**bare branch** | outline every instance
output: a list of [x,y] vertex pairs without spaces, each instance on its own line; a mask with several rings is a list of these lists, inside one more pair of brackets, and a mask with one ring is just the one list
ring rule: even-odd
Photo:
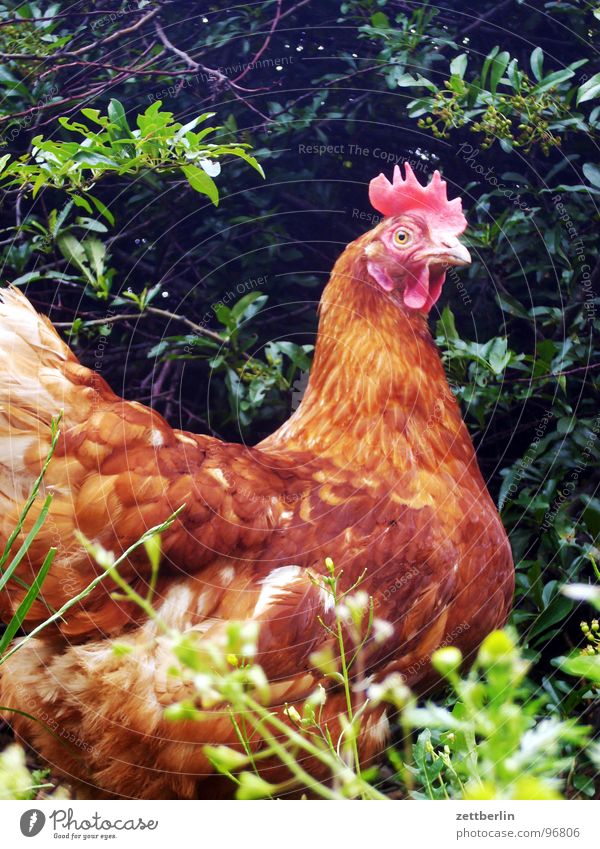
[[251,66],[257,62],[268,47],[278,23],[281,19],[281,10],[282,0],[276,0],[277,4],[276,12],[268,34],[263,44],[251,61],[241,73],[231,81],[234,84],[245,77],[249,71]]
[[[206,337],[226,347],[228,341],[222,337],[216,332],[202,326],[185,317],[169,311],[158,308],[147,306],[142,312],[123,314],[90,320],[82,319],[87,327],[96,326],[101,326],[127,320],[136,321],[148,314],[154,314],[170,320],[179,322],[184,324],[194,331],[196,335]],[[72,328],[73,321],[68,322],[54,322],[54,326],[60,328]]]

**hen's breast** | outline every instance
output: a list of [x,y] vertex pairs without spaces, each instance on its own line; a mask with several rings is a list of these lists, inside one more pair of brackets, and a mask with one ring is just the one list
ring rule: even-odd
[[472,469],[466,464],[447,469],[386,474],[369,479],[321,459],[312,463],[305,459],[301,485],[297,483],[293,492],[283,493],[287,508],[280,513],[280,524],[268,540],[263,553],[262,580],[272,569],[294,564],[323,574],[325,558],[331,556],[341,577],[340,586],[342,593],[363,575],[360,586],[373,598],[374,615],[391,623],[395,632],[380,650],[371,649],[372,664],[401,671],[414,686],[429,677],[431,653],[443,645],[458,645],[467,656],[476,648],[488,632],[503,624],[508,614],[514,583],[514,572],[509,543],[496,510],[484,486],[474,459]]

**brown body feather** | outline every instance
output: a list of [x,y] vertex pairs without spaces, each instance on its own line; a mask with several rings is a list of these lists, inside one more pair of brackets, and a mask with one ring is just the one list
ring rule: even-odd
[[[379,678],[391,671],[402,671],[411,686],[425,690],[433,681],[429,657],[440,644],[456,644],[469,656],[489,631],[505,622],[513,590],[513,567],[507,538],[479,471],[472,446],[422,314],[399,309],[392,298],[383,300],[365,268],[364,239],[350,245],[339,260],[323,296],[315,361],[306,395],[296,414],[255,449],[177,431],[150,409],[118,399],[99,376],[80,365],[51,329],[17,293],[7,292],[0,319],[11,330],[2,345],[9,373],[0,403],[2,542],[13,527],[25,494],[49,447],[49,417],[64,407],[63,433],[44,484],[55,495],[50,516],[19,575],[30,581],[51,544],[60,549],[44,589],[45,601],[56,608],[86,586],[99,569],[76,542],[75,528],[118,553],[184,503],[186,507],[163,539],[163,556],[157,593],[162,618],[171,626],[214,637],[228,620],[256,619],[261,623],[259,660],[273,683],[272,698],[276,705],[303,699],[320,680],[308,657],[327,637],[319,621],[327,605],[309,575],[323,573],[325,556],[332,556],[349,584],[366,568],[364,587],[373,597],[377,616],[392,623],[395,633],[385,645],[372,650],[369,662]],[[18,651],[2,670],[0,702],[50,720],[59,740],[22,716],[13,720],[17,731],[56,766],[88,785],[89,792],[144,797],[191,797],[211,792],[205,778],[211,771],[202,744],[235,742],[232,726],[225,714],[203,723],[167,723],[163,708],[186,695],[185,685],[167,675],[171,659],[167,643],[136,607],[113,598],[107,582],[71,611],[64,622]],[[361,747],[366,758],[385,746],[383,719],[375,713],[363,728]],[[150,573],[145,553],[132,557],[122,575],[143,593]],[[21,598],[21,589],[13,583],[0,598],[0,616],[7,618]],[[110,646],[116,636],[137,648],[130,655],[116,657]],[[40,602],[31,609],[28,626],[43,619],[47,610]],[[59,737],[76,741],[73,755],[66,753]],[[337,705],[335,693],[327,704],[333,717]]]

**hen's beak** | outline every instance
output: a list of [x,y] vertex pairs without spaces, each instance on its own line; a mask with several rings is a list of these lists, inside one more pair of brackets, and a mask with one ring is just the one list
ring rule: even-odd
[[452,248],[445,248],[439,252],[440,260],[447,265],[471,265],[471,254],[460,242]]
[[441,265],[471,265],[471,255],[464,245],[457,241],[455,245],[442,245],[431,252],[429,257],[430,262]]
[[458,239],[450,240],[445,241],[445,243],[440,240],[434,247],[429,247],[419,254],[418,261],[423,262],[430,266],[438,266],[444,268],[452,266],[468,266],[471,262],[471,257],[469,252],[464,245],[459,242]]

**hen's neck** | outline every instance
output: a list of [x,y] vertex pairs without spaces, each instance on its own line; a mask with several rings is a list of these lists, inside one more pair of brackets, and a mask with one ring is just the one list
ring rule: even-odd
[[360,239],[348,247],[337,262],[321,299],[319,328],[314,360],[306,393],[299,408],[285,424],[260,446],[275,449],[309,450],[347,465],[357,463],[366,468],[383,465],[397,469],[407,468],[415,463],[435,468],[448,451],[458,452],[465,460],[473,455],[472,447],[455,401],[449,389],[437,349],[432,341],[425,317],[417,312],[409,313],[378,290],[368,275]]

